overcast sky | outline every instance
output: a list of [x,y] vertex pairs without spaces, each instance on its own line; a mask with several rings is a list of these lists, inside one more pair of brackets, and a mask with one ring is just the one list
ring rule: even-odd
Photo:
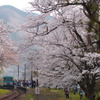
[[33,1],[31,0],[0,0],[0,6],[5,5],[11,5],[19,9],[24,10],[28,8],[29,6],[30,8],[30,4],[27,2]]

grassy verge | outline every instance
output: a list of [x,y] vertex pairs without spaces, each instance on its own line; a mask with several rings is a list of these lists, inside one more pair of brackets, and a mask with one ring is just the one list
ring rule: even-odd
[[[68,94],[70,95],[70,98],[68,99],[65,98],[64,94],[63,89],[53,89],[41,88],[40,93],[41,94],[37,95],[35,94],[35,90],[34,89],[30,89],[29,92],[26,97],[25,100],[79,100],[79,95],[78,92],[75,96],[73,93]],[[84,97],[86,96],[83,96],[83,100],[88,100]]]
[[[26,96],[25,100],[80,100],[79,94],[77,92],[74,96],[74,93],[72,92],[69,93],[69,99],[66,99],[64,95],[63,89],[53,89],[41,88],[40,90],[40,94],[38,95],[35,94],[35,90],[33,89],[29,89],[29,92]],[[85,96],[83,94],[82,100],[87,100]]]
[[44,88],[41,88],[40,90],[40,94],[38,95],[35,94],[35,90],[34,89],[30,89],[28,94],[26,96],[25,100],[66,100],[63,93],[62,94],[62,90],[56,90]]
[[[68,100],[80,100],[80,98],[79,93],[76,93],[75,96],[73,92],[70,92],[70,99]],[[82,100],[87,100],[87,99],[83,94]]]
[[0,96],[2,96],[11,92],[12,91],[1,89],[0,90]]
[[[77,93],[74,95],[74,93],[72,92],[69,93],[69,99],[66,99],[66,100],[80,100],[79,93]],[[58,89],[58,90],[51,90],[51,91],[54,91],[60,95],[61,95],[62,98],[65,98],[64,93],[62,89]],[[87,100],[86,97],[83,95],[83,97],[82,98],[83,100]],[[63,100],[63,99],[62,100]]]

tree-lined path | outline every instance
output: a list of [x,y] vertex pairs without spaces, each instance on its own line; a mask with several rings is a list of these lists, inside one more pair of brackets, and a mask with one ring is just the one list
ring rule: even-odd
[[[72,87],[72,89],[74,85],[79,84],[80,88],[84,91],[84,93],[87,98],[87,100],[95,100],[95,94],[100,92],[100,87],[99,89],[100,83],[100,0],[44,0],[34,0],[30,2],[31,8],[31,13],[28,13],[25,21],[23,21],[20,23],[15,19],[17,16],[18,20],[20,18],[17,14],[15,18],[11,18],[12,22],[19,23],[17,24],[13,24],[0,20],[0,65],[1,69],[0,71],[3,72],[3,69],[12,65],[17,67],[18,68],[13,70],[13,76],[17,77],[16,76],[17,70],[18,72],[18,81],[20,77],[20,79],[25,81],[29,79],[31,83],[34,80],[40,87],[45,86],[43,87],[58,88],[63,88],[67,86],[68,88]],[[16,38],[17,34],[19,36],[18,41],[16,41],[10,37],[13,34]],[[39,12],[39,14],[33,14],[34,11]],[[26,13],[22,14],[26,15]],[[21,75],[19,78],[19,74]]]

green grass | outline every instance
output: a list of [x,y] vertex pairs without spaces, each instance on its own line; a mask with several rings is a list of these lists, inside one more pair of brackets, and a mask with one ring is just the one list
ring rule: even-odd
[[41,100],[66,100],[63,93],[62,92],[64,91],[60,90],[56,90],[44,88],[41,88],[40,93],[41,94],[37,95],[35,94],[35,90],[34,89],[30,89],[30,90],[25,99],[25,100],[29,100],[32,99],[32,95],[33,96],[33,100],[38,100],[36,99]]
[[31,100],[33,98],[32,94],[27,94],[25,100]]
[[[79,93],[75,93],[77,94],[75,96],[73,92],[70,92],[69,95],[69,99],[65,99],[68,100],[80,100]],[[53,90],[54,91],[57,93],[63,98],[65,98],[64,93],[62,89],[57,89],[59,90],[55,89],[57,90]],[[83,95],[82,99],[85,100],[87,100],[85,96]],[[52,91],[52,89],[50,90]],[[63,100],[64,99],[62,99],[62,100]]]
[[[73,92],[69,92],[71,93],[68,95],[70,95],[70,99],[68,100],[80,100],[79,93],[76,93],[75,96]],[[87,99],[83,94],[82,100],[87,100]]]
[[[64,94],[63,89],[52,89],[42,88],[40,89],[40,93],[41,94],[37,95],[35,94],[35,90],[33,89],[29,89],[29,92],[26,96],[25,100],[80,100],[79,93],[76,93],[75,96],[73,92],[70,92],[69,95],[69,99],[66,99]],[[87,100],[85,96],[83,94],[82,100]],[[99,94],[100,94],[100,93],[97,95],[99,95],[100,96]],[[37,97],[38,96],[38,99]]]
[[0,90],[0,96],[2,96],[11,92],[12,91],[1,89]]

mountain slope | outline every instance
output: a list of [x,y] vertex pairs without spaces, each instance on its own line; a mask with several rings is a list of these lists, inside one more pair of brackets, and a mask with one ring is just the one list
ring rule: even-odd
[[[0,6],[0,19],[4,20],[5,22],[9,23],[14,27],[16,28],[24,22],[25,22],[26,18],[27,17],[29,13],[22,11],[12,6],[8,5],[3,5],[5,6]],[[20,36],[18,35],[21,33],[17,32],[13,34],[12,33],[11,38],[14,40],[19,41]],[[38,14],[35,13],[31,13],[33,16]]]
[[26,17],[28,13],[27,13],[16,8],[12,6],[7,5],[1,6],[0,7],[0,19],[2,19],[6,22],[12,22],[10,23],[18,21],[19,22],[23,22],[25,17]]

